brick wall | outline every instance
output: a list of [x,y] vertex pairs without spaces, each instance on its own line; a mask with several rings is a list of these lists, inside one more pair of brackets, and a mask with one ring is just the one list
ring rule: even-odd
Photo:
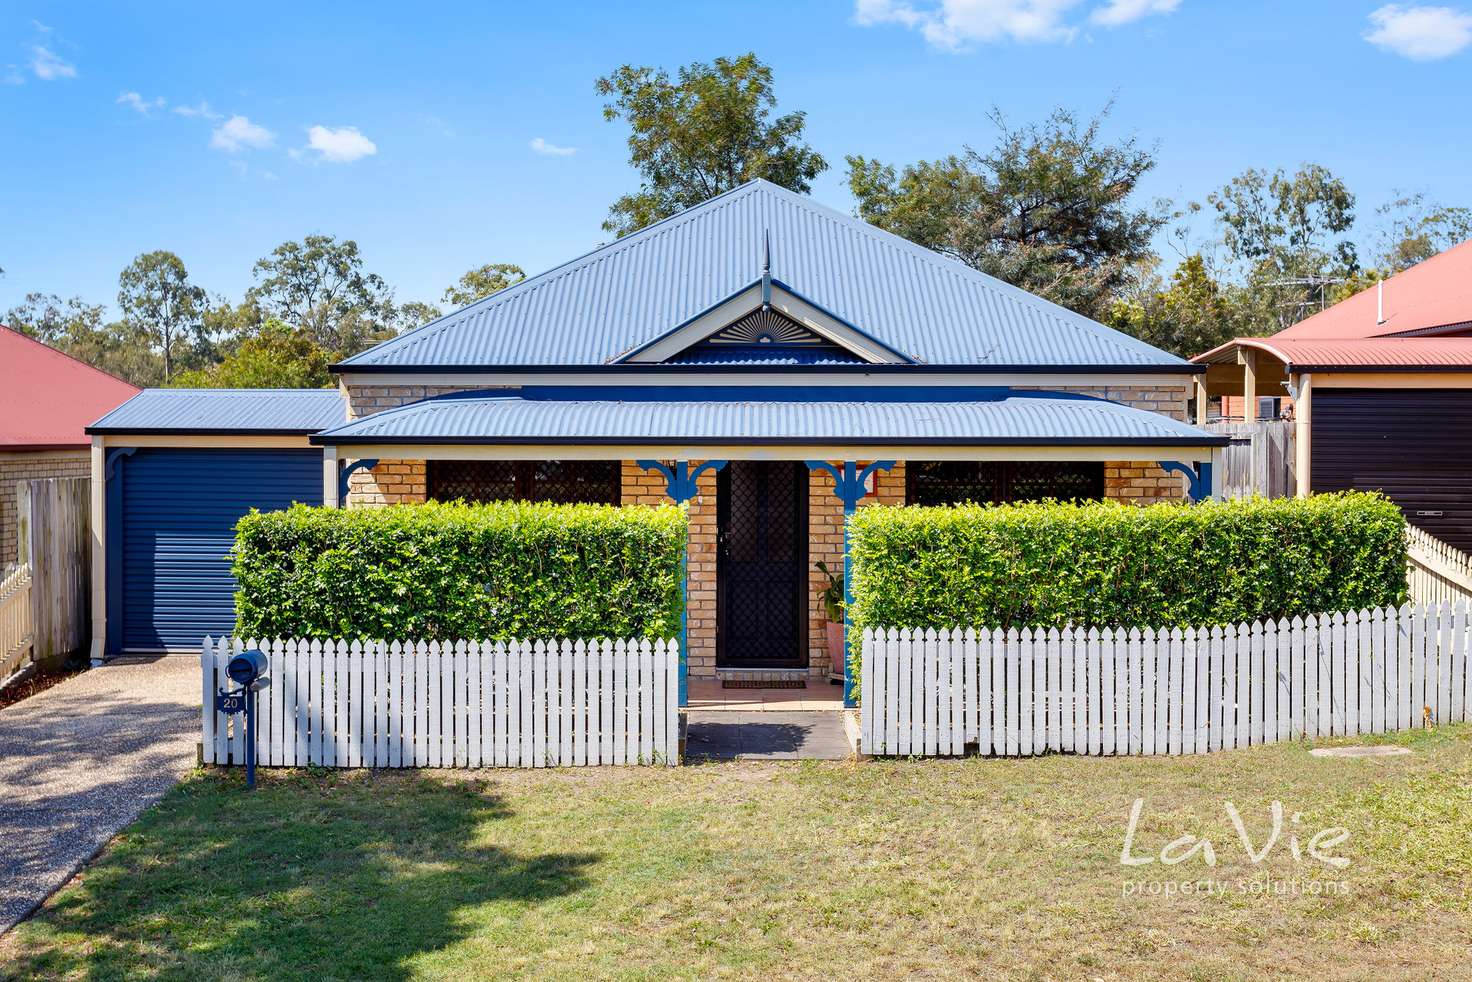
[[355,419],[435,396],[467,391],[479,391],[488,388],[483,386],[355,384],[341,383],[340,388],[344,395],[348,419]]
[[90,449],[44,451],[28,453],[0,453],[0,570],[17,563],[18,543],[17,484],[23,481],[54,478],[90,477]]
[[[690,677],[714,677],[716,654],[716,478],[715,471],[707,471],[697,478],[698,495],[689,502],[689,559],[687,569],[688,612],[687,617],[688,664]],[[634,461],[626,460],[621,463],[621,503],[625,505],[657,505],[670,503],[662,474],[640,468]],[[690,461],[692,469],[701,461]]]
[[427,495],[427,465],[425,460],[381,460],[373,468],[356,470],[349,477],[348,507],[374,507],[391,504],[425,502]]

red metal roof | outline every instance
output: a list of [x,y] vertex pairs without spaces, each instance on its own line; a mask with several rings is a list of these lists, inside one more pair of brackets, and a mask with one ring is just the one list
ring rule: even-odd
[[1383,323],[1378,322],[1380,306],[1380,286],[1373,286],[1274,335],[1283,339],[1366,338],[1403,335],[1408,332],[1463,325],[1472,330],[1472,240],[1468,240],[1383,281]]
[[1303,371],[1344,369],[1362,371],[1382,369],[1392,371],[1472,370],[1472,338],[1421,337],[1407,338],[1293,339],[1278,335],[1267,338],[1240,338],[1196,357],[1198,363],[1231,363],[1236,361],[1236,350],[1240,347],[1262,351],[1290,366],[1292,371]]
[[138,387],[90,366],[0,324],[0,451],[62,448],[91,445],[84,427],[141,391]]
[[1383,281],[1383,301],[1378,284],[1267,338],[1239,338],[1192,358],[1197,363],[1218,364],[1235,362],[1239,348],[1260,350],[1291,366],[1294,371],[1319,370],[1459,371],[1472,369],[1472,239]]

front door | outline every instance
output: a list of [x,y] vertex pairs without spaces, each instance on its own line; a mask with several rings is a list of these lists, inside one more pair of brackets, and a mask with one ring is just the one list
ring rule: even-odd
[[718,472],[717,639],[717,665],[721,668],[799,668],[807,664],[807,521],[808,471],[801,462],[731,461]]

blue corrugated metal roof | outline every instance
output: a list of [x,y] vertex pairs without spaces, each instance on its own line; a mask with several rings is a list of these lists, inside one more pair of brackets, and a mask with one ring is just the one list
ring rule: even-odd
[[329,445],[404,442],[479,443],[824,443],[911,443],[1076,445],[1129,443],[1213,447],[1225,439],[1156,413],[1074,394],[1011,390],[1007,388],[951,390],[966,397],[951,401],[904,398],[917,390],[877,394],[870,388],[861,393],[826,389],[731,389],[716,398],[713,392],[655,388],[642,392],[619,390],[622,398],[585,398],[593,393],[586,389],[527,391],[521,395],[459,395],[434,398],[362,418],[314,437],[312,442]]
[[344,402],[338,389],[155,389],[143,391],[87,428],[88,433],[200,432],[246,434],[293,433],[311,433],[341,424],[346,417]]
[[753,181],[344,361],[343,369],[440,366],[602,365],[659,337],[757,281],[761,275],[765,240],[770,239],[771,277],[884,344],[922,364],[955,366],[1096,365],[1190,367],[1188,362],[917,245],[765,181]]

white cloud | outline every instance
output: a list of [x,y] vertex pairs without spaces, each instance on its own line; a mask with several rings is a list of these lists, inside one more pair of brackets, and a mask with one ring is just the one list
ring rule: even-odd
[[118,96],[116,103],[122,105],[126,105],[141,114],[147,116],[155,109],[162,108],[165,104],[164,97],[159,97],[152,100],[146,100],[138,93],[134,91],[125,91]]
[[308,131],[309,137],[307,149],[318,151],[320,160],[337,163],[349,163],[377,153],[377,146],[355,127],[349,126],[334,129],[314,124]]
[[5,69],[3,80],[4,84],[11,85],[25,85],[25,79],[18,66],[12,63],[4,65]]
[[32,46],[32,59],[30,65],[37,78],[46,81],[77,77],[77,71],[75,66],[67,62],[48,48],[40,44]]
[[540,136],[530,140],[529,146],[534,152],[545,155],[564,156],[571,156],[578,152],[577,148],[560,146],[548,142]]
[[922,8],[900,0],[855,0],[855,21],[861,25],[897,24],[918,31],[934,46],[951,51],[961,50],[974,43],[1007,40],[1026,42],[1055,42],[1072,40],[1078,31],[1067,23],[1064,16],[1081,0],[937,0]]
[[1448,6],[1405,6],[1391,4],[1378,8],[1369,15],[1372,27],[1363,37],[1372,44],[1416,61],[1431,61],[1454,55],[1472,43],[1472,14]]
[[213,110],[207,102],[201,101],[197,106],[184,105],[175,106],[172,110],[175,114],[188,118],[202,118],[214,121],[222,119],[223,115]]
[[1090,15],[1091,22],[1102,27],[1119,27],[1151,15],[1173,13],[1178,7],[1181,0],[1109,0],[1106,4],[1093,10]]
[[232,153],[245,149],[263,149],[272,146],[276,136],[268,129],[252,122],[246,116],[234,115],[212,131],[210,147]]

